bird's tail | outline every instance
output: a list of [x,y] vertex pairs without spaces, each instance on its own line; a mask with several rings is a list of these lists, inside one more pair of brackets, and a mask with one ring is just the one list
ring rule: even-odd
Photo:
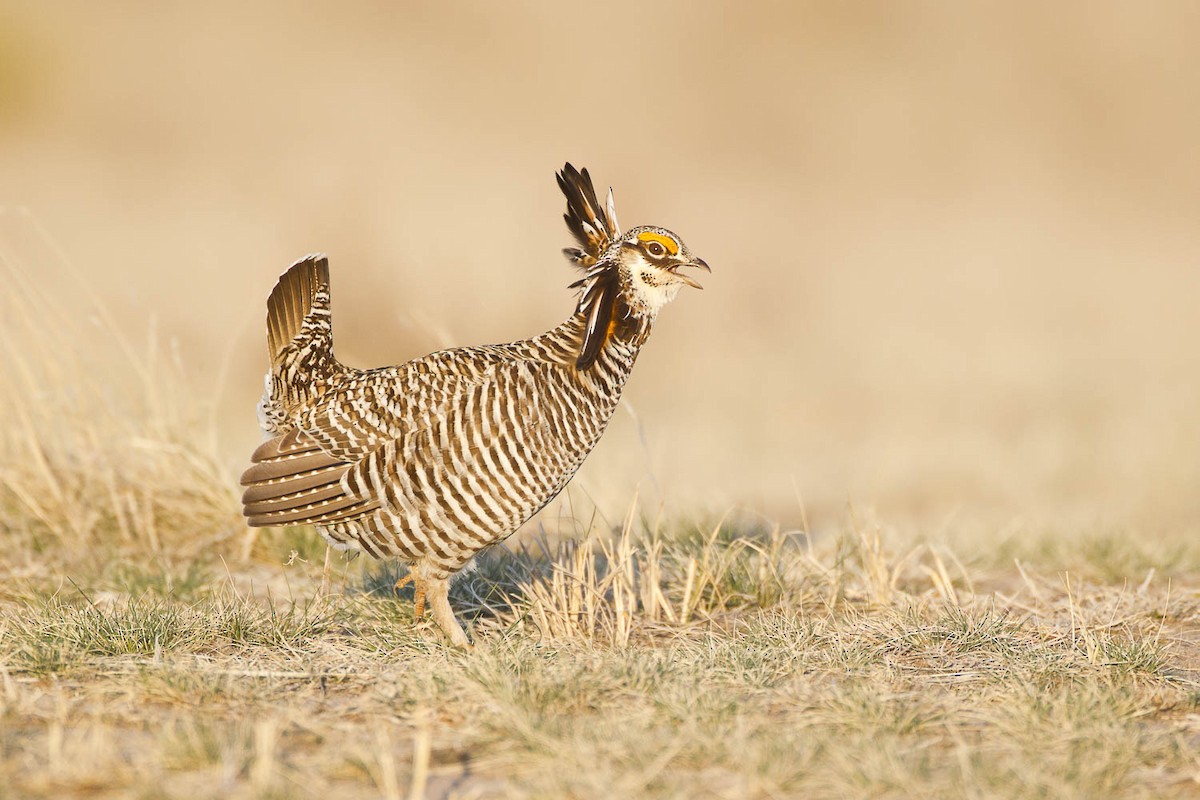
[[327,257],[314,254],[298,261],[279,280],[267,301],[267,338],[271,366],[264,408],[267,412],[287,413],[320,392],[325,381],[343,369],[334,358],[330,306],[330,283]]
[[332,332],[330,322],[330,299],[328,259],[322,255],[310,255],[295,263],[280,278],[267,301],[267,333],[269,357],[275,364],[287,347],[304,334],[303,338],[324,346],[332,353]]

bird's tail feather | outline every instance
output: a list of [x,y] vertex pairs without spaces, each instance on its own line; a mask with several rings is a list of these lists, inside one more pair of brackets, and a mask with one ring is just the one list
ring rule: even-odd
[[267,333],[269,356],[274,364],[284,349],[303,332],[307,324],[313,335],[311,345],[316,344],[332,350],[332,334],[330,324],[330,300],[328,259],[323,255],[310,255],[292,265],[275,286],[267,302]]

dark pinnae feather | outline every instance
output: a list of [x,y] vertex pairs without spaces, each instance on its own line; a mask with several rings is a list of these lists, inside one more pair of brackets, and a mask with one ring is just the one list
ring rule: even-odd
[[587,169],[578,170],[568,162],[556,176],[558,184],[568,203],[564,220],[580,248],[566,248],[562,251],[572,263],[584,270],[584,276],[571,284],[570,288],[580,288],[579,312],[585,315],[586,325],[576,365],[579,370],[586,370],[593,365],[609,336],[614,307],[621,292],[616,263],[601,260],[610,245],[620,234],[610,189],[606,205],[602,205],[597,198],[593,182]]
[[582,249],[564,249],[568,258],[580,266],[587,267],[597,262],[610,242],[618,235],[616,221],[605,207],[598,200],[592,180],[586,168],[580,171],[568,162],[556,176],[557,182],[567,201],[567,211],[563,216],[568,228]]
[[619,292],[619,284],[614,275],[603,279],[598,287],[594,286],[585,294],[584,305],[587,314],[584,335],[576,365],[577,369],[586,370],[593,365],[609,335],[611,322]]

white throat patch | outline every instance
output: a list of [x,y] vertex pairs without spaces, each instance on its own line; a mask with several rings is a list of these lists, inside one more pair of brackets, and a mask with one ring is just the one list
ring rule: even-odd
[[631,270],[631,293],[630,304],[635,311],[654,317],[661,308],[675,298],[681,287],[680,283],[673,281],[667,282],[661,272],[645,265],[638,265]]

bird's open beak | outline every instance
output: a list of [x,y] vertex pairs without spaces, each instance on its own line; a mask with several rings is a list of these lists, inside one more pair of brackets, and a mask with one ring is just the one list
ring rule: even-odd
[[683,267],[695,267],[711,273],[711,269],[707,263],[702,259],[697,258],[692,261],[681,265],[672,270],[672,274],[683,283],[697,289],[701,289],[704,287],[692,277],[677,271]]

